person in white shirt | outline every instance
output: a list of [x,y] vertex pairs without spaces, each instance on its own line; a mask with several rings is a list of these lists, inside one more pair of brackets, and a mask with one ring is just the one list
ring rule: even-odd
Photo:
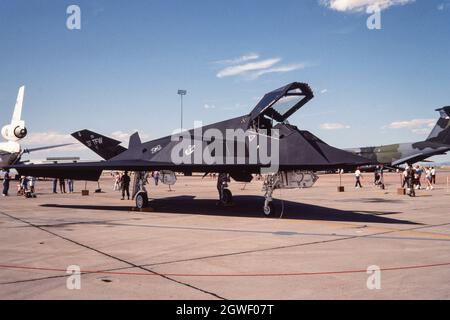
[[28,182],[31,193],[35,193],[36,178],[30,176],[28,179]]
[[404,171],[403,172],[403,179],[402,188],[406,188],[404,187],[408,185],[407,184],[408,171],[410,167],[411,166],[407,163]]
[[426,169],[425,167],[426,181],[427,185],[426,190],[432,190],[434,189],[432,183],[432,176],[431,169],[427,167]]
[[358,166],[355,172],[355,176],[356,180],[355,184],[355,188],[362,188],[361,181],[362,175],[360,170],[360,166],[359,168]]

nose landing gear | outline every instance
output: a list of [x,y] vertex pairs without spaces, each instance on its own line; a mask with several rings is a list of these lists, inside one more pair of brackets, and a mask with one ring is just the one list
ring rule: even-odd
[[277,211],[275,205],[274,205],[272,196],[273,192],[278,186],[279,182],[279,178],[278,175],[274,174],[275,175],[268,175],[264,181],[263,190],[266,193],[264,194],[265,200],[263,210],[263,212],[266,217],[272,217],[276,215]]
[[134,178],[132,198],[135,200],[136,205],[136,209],[142,210],[143,209],[148,208],[149,204],[148,194],[145,186],[147,183],[148,176],[148,172],[144,171],[140,171],[142,172],[135,172],[134,174]]
[[218,177],[217,183],[217,187],[219,194],[219,204],[221,205],[228,206],[232,204],[233,200],[232,192],[228,189],[228,183],[230,182],[230,178],[228,174],[226,173],[220,173]]

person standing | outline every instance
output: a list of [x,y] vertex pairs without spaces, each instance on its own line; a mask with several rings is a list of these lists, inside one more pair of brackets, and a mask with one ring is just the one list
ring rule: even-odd
[[9,189],[10,183],[10,176],[8,168],[5,172],[3,180],[3,190],[2,194],[4,197],[8,196]]
[[74,183],[73,179],[68,179],[67,181],[69,193],[73,193],[74,191]]
[[431,172],[432,184],[435,185],[436,183],[436,171],[435,167],[431,167]]
[[30,187],[30,192],[34,194],[35,192],[35,190],[36,178],[31,176],[28,179],[29,189]]
[[356,181],[355,184],[355,188],[362,188],[361,181],[362,175],[360,170],[360,166],[359,168],[358,166],[355,172],[355,177]]
[[374,171],[374,184],[376,187],[379,183],[379,166],[376,166],[376,167]]
[[384,166],[382,163],[379,167],[378,174],[378,181],[377,185],[382,189],[384,190],[385,189],[384,180]]
[[410,165],[408,164],[406,164],[405,171],[404,169],[402,176],[403,174],[402,188],[406,188],[404,187],[408,185],[408,174],[410,167]]
[[114,182],[113,191],[119,191],[121,189],[120,186],[121,177],[119,172],[116,172],[114,175]]
[[431,169],[427,167],[425,168],[426,180],[427,185],[426,190],[433,190],[434,188],[432,184],[432,178]]
[[411,197],[415,197],[415,171],[413,167],[411,165],[407,170],[407,182],[409,193],[407,194]]
[[420,190],[422,186],[421,185],[421,177],[423,172],[419,165],[417,165],[415,171],[415,179],[416,189],[418,189]]
[[120,200],[124,200],[125,198],[125,192],[127,195],[128,200],[130,200],[130,193],[129,189],[130,185],[130,178],[127,171],[126,170],[124,174],[121,178],[122,194],[122,199]]
[[61,194],[66,193],[65,182],[66,181],[62,178],[59,179],[60,190]]
[[28,178],[26,176],[22,176],[21,183],[21,188],[23,191],[23,195],[27,195],[26,194],[28,190]]
[[160,177],[160,175],[159,171],[155,171],[154,174],[154,178],[155,186],[158,186],[159,181]]

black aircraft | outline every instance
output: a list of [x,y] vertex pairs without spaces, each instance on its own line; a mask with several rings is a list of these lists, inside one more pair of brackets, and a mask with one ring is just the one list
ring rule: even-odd
[[239,117],[142,143],[137,132],[130,137],[128,149],[120,146],[121,142],[87,130],[75,132],[71,135],[102,157],[106,161],[65,164],[18,165],[13,167],[22,175],[42,177],[97,181],[103,170],[134,171],[133,196],[139,209],[148,206],[148,196],[145,186],[146,174],[151,171],[160,171],[162,183],[173,184],[176,180],[175,172],[190,175],[194,172],[207,174],[218,173],[219,203],[224,205],[232,203],[232,193],[227,189],[230,178],[240,182],[250,182],[255,174],[265,174],[264,186],[265,198],[263,211],[266,216],[273,216],[276,210],[271,199],[274,189],[311,187],[318,178],[313,171],[329,170],[343,168],[351,169],[361,165],[374,164],[370,160],[330,146],[309,132],[300,130],[287,122],[288,118],[313,98],[313,92],[307,84],[295,82],[266,94],[250,113]]

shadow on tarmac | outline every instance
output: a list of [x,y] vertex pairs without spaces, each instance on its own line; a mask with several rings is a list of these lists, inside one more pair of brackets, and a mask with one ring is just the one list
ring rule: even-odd
[[[259,218],[263,217],[263,209],[264,197],[258,196],[233,196],[233,205],[224,207],[217,205],[217,200],[211,199],[198,199],[194,196],[177,196],[160,199],[155,199],[150,202],[150,206],[160,213],[193,214],[197,215],[220,216],[243,217],[252,217]],[[279,215],[284,206],[283,219],[315,220],[324,221],[356,222],[365,223],[376,223],[420,225],[411,221],[389,218],[385,216],[402,213],[393,211],[365,211],[359,210],[355,211],[338,209],[290,201],[283,201],[274,199],[274,203],[277,209]],[[87,205],[75,205],[43,204],[42,207],[51,208],[98,210],[123,211],[131,211],[131,206]]]

